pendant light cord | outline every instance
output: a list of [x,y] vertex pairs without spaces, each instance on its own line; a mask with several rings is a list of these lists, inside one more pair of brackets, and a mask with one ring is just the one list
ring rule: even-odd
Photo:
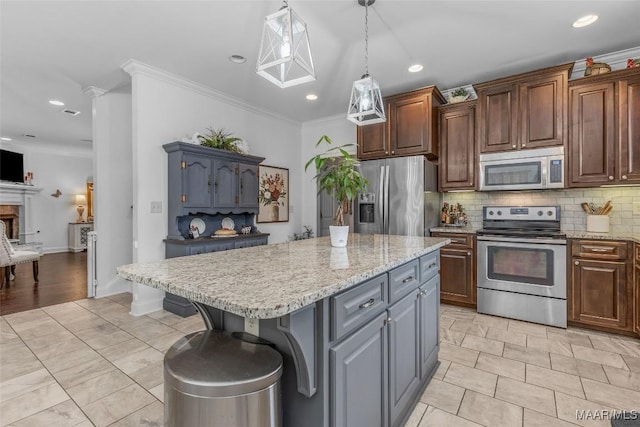
[[365,6],[365,75],[367,76],[369,75],[368,68],[368,8],[369,0],[364,0]]

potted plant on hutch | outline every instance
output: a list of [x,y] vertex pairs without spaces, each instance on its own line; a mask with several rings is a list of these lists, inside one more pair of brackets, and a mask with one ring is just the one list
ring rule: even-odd
[[[334,225],[330,227],[331,244],[335,247],[346,247],[349,230],[349,226],[344,224],[344,208],[357,196],[358,192],[365,190],[368,182],[356,168],[357,159],[344,148],[354,144],[345,144],[340,146],[333,147],[322,153],[313,156],[305,165],[305,171],[314,163],[317,172],[314,178],[318,184],[318,193],[325,191],[335,197],[338,202],[338,206],[334,218]],[[332,145],[332,140],[326,135],[322,135],[316,144],[316,148],[324,142],[328,145]]]

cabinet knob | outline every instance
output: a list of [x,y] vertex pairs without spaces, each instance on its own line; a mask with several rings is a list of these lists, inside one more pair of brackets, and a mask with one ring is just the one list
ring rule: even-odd
[[522,147],[526,147],[526,143],[524,143],[523,142]]
[[470,256],[472,254],[471,251],[468,251],[467,254],[468,255]]
[[392,149],[391,154],[395,154],[395,151],[393,150]]
[[612,181],[614,178],[613,176],[608,176],[608,180]]
[[574,261],[575,266],[576,265],[579,265],[579,261]]
[[512,148],[516,148],[516,145],[514,144],[513,143]]
[[392,321],[392,318],[389,317],[384,320],[384,325],[388,325],[392,323],[393,319]]
[[627,180],[628,179],[627,175],[622,175],[622,180]]
[[387,151],[385,151],[385,154],[389,154],[389,152]]

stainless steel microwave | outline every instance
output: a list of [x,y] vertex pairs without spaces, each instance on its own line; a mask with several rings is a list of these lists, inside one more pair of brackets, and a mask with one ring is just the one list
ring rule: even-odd
[[505,190],[520,190],[543,189],[564,188],[564,169],[565,165],[564,154],[564,146],[547,148],[485,154],[481,154],[479,163],[480,167],[480,191]]

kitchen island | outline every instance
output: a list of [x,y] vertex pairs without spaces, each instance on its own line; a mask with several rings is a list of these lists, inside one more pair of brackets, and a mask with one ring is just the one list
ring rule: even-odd
[[328,237],[169,259],[157,262],[120,266],[117,273],[123,278],[183,296],[198,307],[207,328],[223,329],[232,332],[245,330],[275,344],[285,360],[282,381],[284,426],[391,426],[402,425],[438,366],[439,248],[447,244],[449,239],[399,236],[351,234],[347,248],[331,248]]

